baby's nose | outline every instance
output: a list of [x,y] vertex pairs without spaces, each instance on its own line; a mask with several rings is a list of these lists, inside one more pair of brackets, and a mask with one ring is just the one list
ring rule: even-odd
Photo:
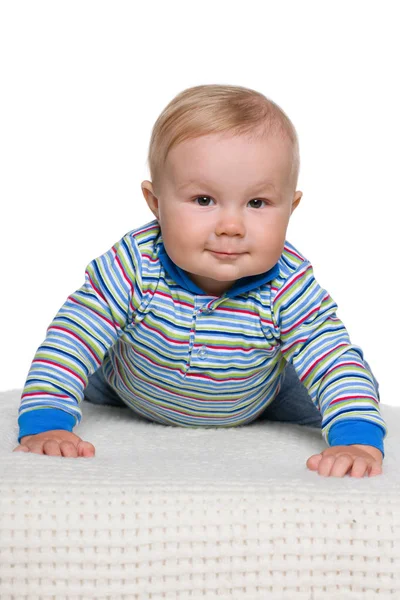
[[217,223],[216,231],[217,235],[227,234],[228,235],[244,235],[244,224],[242,215],[237,211],[229,211],[221,214],[219,219]]

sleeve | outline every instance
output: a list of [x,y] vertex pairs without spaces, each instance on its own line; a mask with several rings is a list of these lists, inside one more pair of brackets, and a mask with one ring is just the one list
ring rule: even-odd
[[106,253],[90,262],[85,271],[85,283],[76,292],[69,296],[54,318],[47,330],[46,338],[36,352],[27,377],[21,398],[18,421],[20,428],[18,442],[24,436],[54,429],[72,430],[74,426],[80,423],[82,415],[80,405],[89,376],[101,365],[106,352],[116,341],[123,332],[140,302],[141,291],[137,283],[141,281],[140,265],[141,256],[133,238],[128,234]]
[[337,305],[326,290],[320,287],[314,276],[312,265],[306,260],[296,270],[282,285],[277,291],[272,301],[272,312],[274,324],[278,331],[281,343],[281,351],[285,359],[292,364],[316,407],[320,410],[322,417],[322,434],[328,446],[359,444],[367,444],[378,448],[384,456],[383,441],[387,434],[387,428],[379,410],[379,398],[372,375],[364,363],[363,351],[351,343],[348,333],[343,323],[336,315]]

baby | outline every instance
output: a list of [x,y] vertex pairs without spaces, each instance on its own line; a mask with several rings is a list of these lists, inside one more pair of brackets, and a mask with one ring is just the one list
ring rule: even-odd
[[315,279],[311,263],[285,238],[290,217],[299,204],[303,193],[296,190],[299,171],[299,142],[292,122],[277,104],[249,88],[225,85],[202,85],[184,90],[169,103],[153,126],[148,158],[152,181],[142,181],[142,193],[156,219],[125,234],[108,252],[88,263],[84,285],[67,299],[48,328],[46,337],[36,352],[21,397],[17,451],[68,457],[93,457],[96,448],[71,431],[81,422],[81,400],[129,407],[138,414],[157,423],[187,427],[235,427],[263,418],[320,427],[328,449],[307,459],[306,466],[324,476],[374,476],[382,473],[383,441],[388,431],[379,410],[379,387],[360,348],[352,344],[345,326],[336,315],[337,304]]

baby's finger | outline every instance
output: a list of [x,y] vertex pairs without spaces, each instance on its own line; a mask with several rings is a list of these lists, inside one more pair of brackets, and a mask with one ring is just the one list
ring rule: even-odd
[[25,452],[29,452],[29,448],[28,447],[23,445],[20,445],[13,449],[13,452],[17,452],[20,451]]
[[344,454],[344,455],[337,456],[334,464],[331,469],[330,476],[337,477],[342,477],[346,475],[351,469],[353,464],[353,458],[349,455]]
[[354,460],[351,472],[350,471],[350,476],[355,477],[364,477],[365,474],[368,473],[368,464],[366,460],[362,457],[356,457]]
[[374,476],[382,474],[382,466],[376,461],[374,461],[370,467],[369,471],[368,476]]
[[30,447],[29,450],[31,453],[40,454],[38,455],[45,454],[42,443],[41,443]]
[[321,453],[315,455],[313,455],[306,460],[306,465],[308,469],[315,471],[318,469],[319,464],[323,458]]
[[326,477],[330,476],[331,471],[333,466],[335,462],[335,456],[333,456],[325,455],[319,463],[318,468],[318,474]]
[[76,458],[78,455],[77,449],[73,443],[68,441],[61,441],[59,445],[62,456],[67,457],[71,457]]
[[93,457],[95,454],[95,447],[90,442],[86,442],[82,440],[83,441],[80,441],[77,448],[78,452],[78,457]]
[[54,440],[45,440],[42,445],[42,452],[40,452],[40,453],[51,456],[61,456],[61,452],[60,447],[58,441]]

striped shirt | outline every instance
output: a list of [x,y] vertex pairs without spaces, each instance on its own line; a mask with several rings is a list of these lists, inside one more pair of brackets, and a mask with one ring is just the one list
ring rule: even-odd
[[364,364],[362,350],[351,343],[347,330],[336,314],[337,305],[328,293],[315,280],[311,263],[287,241],[277,264],[266,273],[239,279],[227,292],[218,297],[206,294],[166,254],[158,221],[154,220],[127,233],[107,252],[89,263],[85,273],[85,284],[67,299],[48,328],[46,337],[36,352],[22,393],[18,421],[20,429],[18,441],[24,436],[54,429],[72,430],[81,420],[81,404],[89,376],[102,365],[105,379],[127,405],[140,415],[162,424],[190,427],[203,426],[229,427],[251,423],[273,401],[280,389],[281,375],[287,363],[291,363],[322,416],[322,435],[328,446],[354,444],[365,444],[377,447],[384,453],[383,444],[387,429],[379,410],[379,401],[371,373]]

